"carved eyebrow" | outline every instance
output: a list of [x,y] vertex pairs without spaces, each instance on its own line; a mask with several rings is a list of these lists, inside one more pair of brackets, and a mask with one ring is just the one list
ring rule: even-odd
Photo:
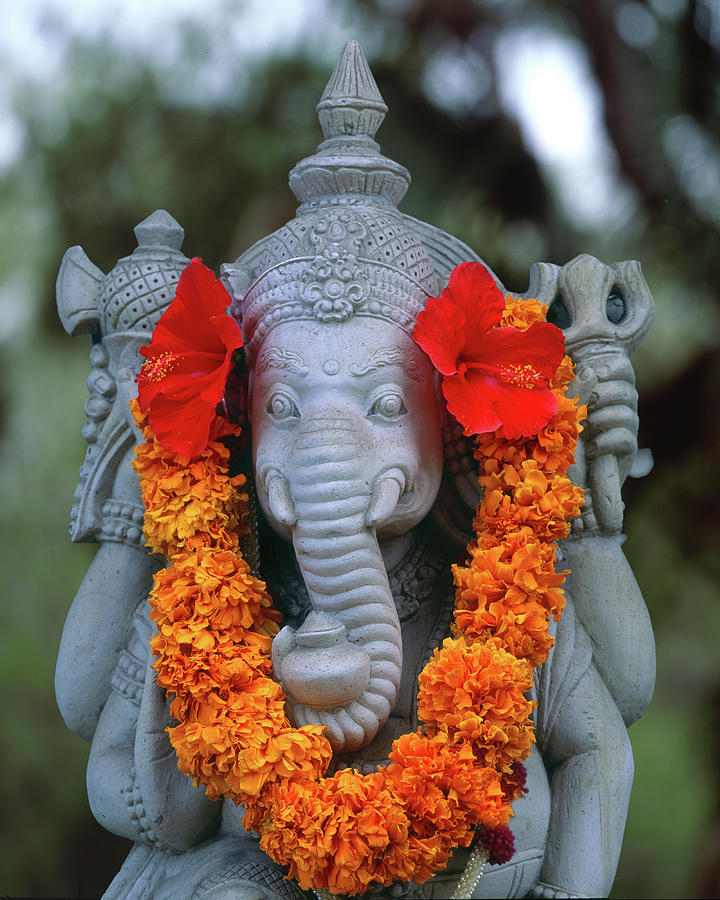
[[381,348],[371,352],[359,365],[352,365],[349,370],[352,376],[361,376],[377,370],[384,366],[399,366],[413,380],[422,382],[422,377],[414,360],[408,359],[407,355],[397,348]]
[[276,347],[268,347],[262,351],[255,368],[257,375],[272,367],[284,369],[298,375],[308,375],[309,369],[300,355],[290,350]]

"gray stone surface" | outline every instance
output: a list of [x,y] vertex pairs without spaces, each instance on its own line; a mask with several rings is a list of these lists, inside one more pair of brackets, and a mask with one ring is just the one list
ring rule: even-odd
[[[416,727],[417,673],[448,630],[454,600],[448,566],[464,543],[478,495],[470,447],[445,416],[430,363],[409,336],[427,295],[437,295],[455,264],[480,258],[457,239],[396,210],[411,180],[405,168],[381,155],[373,137],[387,111],[358,45],[348,44],[318,107],[325,141],[289,175],[300,204],[296,218],[222,269],[249,353],[254,489],[268,531],[260,548],[263,575],[284,599],[287,625],[274,642],[273,663],[295,721],[325,723],[340,761],[367,771],[385,759],[393,738]],[[146,343],[187,260],[181,253],[182,229],[162,210],[137,227],[138,249],[104,276],[77,247],[67,251],[58,280],[58,307],[67,333],[95,332],[84,433],[89,444],[70,525],[72,538],[101,544],[68,614],[57,666],[57,702],[70,729],[92,741],[87,788],[93,813],[104,826],[137,842],[105,896],[111,898],[272,898],[301,896],[240,826],[241,812],[230,803],[212,803],[179,772],[164,729],[171,718],[149,663],[147,597],[154,566],[142,547],[140,494],[130,461],[136,437],[127,412],[141,344]],[[563,305],[572,322],[565,333],[577,367],[577,387],[591,409],[573,474],[590,499],[564,546],[560,566],[572,567],[568,600],[549,659],[535,676],[537,745],[527,762],[529,793],[515,804],[516,856],[508,865],[488,867],[474,896],[605,896],[610,891],[620,851],[632,777],[632,757],[626,729],[651,701],[655,650],[647,610],[622,550],[622,487],[637,450],[637,399],[629,356],[652,319],[652,300],[637,263],[606,264],[585,255],[562,267],[533,264],[528,294]],[[446,871],[421,888],[409,885],[396,895],[448,898],[468,857],[458,850]]]

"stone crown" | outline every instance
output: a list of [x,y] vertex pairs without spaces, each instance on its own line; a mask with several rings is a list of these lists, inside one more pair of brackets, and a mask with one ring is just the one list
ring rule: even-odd
[[170,214],[163,210],[157,210],[133,228],[139,244],[130,256],[120,259],[103,280],[99,300],[100,333],[107,335],[114,333],[145,332],[150,336],[161,316],[174,296],[180,274],[190,261],[180,250],[184,236],[184,230]]
[[409,332],[428,297],[438,291],[433,269],[421,239],[410,230],[397,208],[411,181],[406,168],[382,155],[373,138],[387,111],[358,42],[350,41],[345,47],[316,110],[326,139],[318,146],[317,153],[299,162],[290,173],[290,186],[300,202],[297,217],[247,252],[254,260],[248,267],[242,256],[237,266],[224,269],[232,285],[234,268],[244,270],[250,288],[234,302],[233,313],[241,320],[246,346],[252,355],[273,326],[281,321],[312,319],[325,323],[341,323],[358,314],[386,319]]

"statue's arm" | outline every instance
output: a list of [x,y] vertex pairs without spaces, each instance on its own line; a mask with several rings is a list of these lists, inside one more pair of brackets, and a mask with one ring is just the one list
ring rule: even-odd
[[562,546],[572,573],[569,583],[578,615],[591,639],[594,663],[628,726],[643,714],[652,697],[655,675],[655,650],[651,624],[644,600],[622,550],[623,503],[621,489],[635,462],[638,444],[638,398],[631,356],[653,321],[654,303],[638,262],[626,261],[607,265],[585,254],[560,268],[546,266],[545,296],[551,305],[560,300],[569,318],[564,327],[567,348],[575,363],[576,379],[571,389],[587,407],[588,412],[570,477],[585,488],[585,502],[580,517],[573,522],[572,535]]
[[[161,563],[149,556],[144,548],[136,543],[103,540],[85,575],[68,613],[62,635],[55,675],[55,687],[58,705],[68,727],[81,737],[91,741],[101,713],[110,693],[111,677],[121,651],[129,639],[133,612],[152,587],[152,576]],[[131,468],[133,454],[131,449],[120,464],[112,492],[113,499],[139,508],[142,502],[136,477]]]
[[221,805],[208,799],[203,788],[194,786],[189,778],[179,771],[175,753],[170,744],[166,729],[172,722],[164,691],[158,687],[151,663],[148,641],[151,626],[145,612],[135,615],[135,625],[128,647],[121,652],[112,679],[112,689],[101,713],[92,742],[87,773],[88,796],[93,815],[104,828],[138,842],[173,851],[185,851],[201,842],[217,828]]
[[642,716],[649,705],[654,691],[656,665],[654,636],[648,611],[633,572],[623,552],[620,536],[586,535],[580,538],[566,540],[562,546],[566,562],[571,571],[569,582],[577,611],[589,635],[593,649],[594,664],[611,694],[627,727]]
[[565,701],[550,739],[543,748],[543,756],[550,775],[552,798],[551,815],[541,879],[543,886],[535,896],[553,896],[552,889],[560,890],[555,896],[607,897],[612,886],[621,850],[633,775],[633,759],[628,735],[618,709],[595,668],[591,665]]
[[632,751],[625,725],[615,702],[592,660],[592,650],[585,630],[576,615],[570,598],[557,629],[556,641],[549,658],[540,671],[537,685],[538,699],[536,734],[551,784],[551,815],[540,885],[534,891],[535,896],[573,896],[606,897],[612,886],[621,849],[633,775]]
[[577,613],[591,640],[595,664],[628,726],[642,716],[651,701],[655,679],[655,647],[651,621],[640,589],[622,548],[624,538],[622,534],[623,505],[620,491],[637,451],[637,402],[632,365],[626,356],[616,354],[602,366],[602,375],[592,377],[592,389],[587,399],[589,412],[570,473],[573,481],[585,489],[585,503],[580,516],[573,524],[571,536],[561,543],[566,563],[571,572],[568,582]]

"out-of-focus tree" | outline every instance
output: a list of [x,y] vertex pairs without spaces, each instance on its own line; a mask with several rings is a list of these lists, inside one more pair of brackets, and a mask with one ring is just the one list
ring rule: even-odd
[[[525,290],[528,264],[537,258],[562,263],[583,251],[612,260],[640,258],[658,305],[657,323],[637,357],[641,396],[641,443],[653,448],[657,466],[649,479],[626,486],[628,550],[655,622],[661,665],[656,704],[632,731],[637,763],[636,787],[616,890],[617,896],[670,896],[717,892],[717,848],[701,839],[717,828],[717,748],[706,725],[720,685],[716,647],[720,613],[717,597],[720,482],[713,474],[718,447],[718,254],[720,218],[720,106],[717,96],[720,12],[713,0],[586,0],[582,4],[561,0],[346,0],[326,6],[327,25],[310,24],[280,51],[232,57],[223,25],[243,16],[239,3],[224,2],[201,24],[176,21],[155,55],[105,39],[84,39],[52,19],[65,59],[52,83],[7,77],[23,147],[0,175],[0,459],[2,539],[8,561],[1,572],[6,626],[0,639],[0,677],[8,686],[0,763],[9,775],[1,782],[3,867],[0,892],[41,896],[96,896],[114,873],[127,846],[93,824],[83,795],[84,745],[65,731],[50,694],[53,666],[63,617],[89,557],[87,551],[64,541],[64,526],[83,449],[79,434],[87,366],[82,346],[64,335],[54,309],[54,278],[65,247],[80,243],[104,272],[133,249],[131,227],[156,208],[167,208],[186,229],[185,250],[217,268],[295,214],[286,173],[321,140],[313,110],[343,39],[357,36],[363,44],[390,112],[378,136],[384,152],[408,166],[415,180],[402,209],[456,234],[480,252],[510,287]],[[593,194],[539,148],[512,94],[520,51],[532,75],[534,47],[541,81],[540,47],[566,53],[568,86],[583,72],[585,95],[597,104],[606,188],[581,215],[572,194]],[[566,116],[547,139],[558,148],[572,139],[573,122]],[[562,90],[542,102],[560,115],[567,100]],[[325,32],[339,38],[329,49]]]

